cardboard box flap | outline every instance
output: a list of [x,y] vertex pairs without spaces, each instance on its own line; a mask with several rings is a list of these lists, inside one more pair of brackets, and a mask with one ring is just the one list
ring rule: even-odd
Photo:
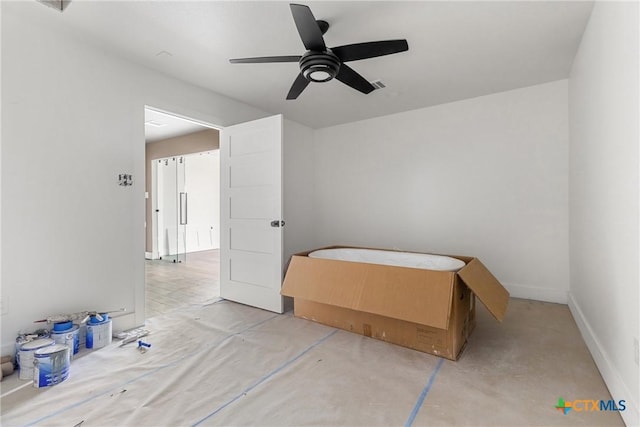
[[483,264],[476,257],[457,273],[463,281],[487,308],[498,321],[502,321],[504,318],[509,298],[509,293]]
[[304,256],[293,256],[289,265],[281,292],[282,295],[384,316],[444,329],[448,327],[455,274],[444,275],[428,270],[312,258]]

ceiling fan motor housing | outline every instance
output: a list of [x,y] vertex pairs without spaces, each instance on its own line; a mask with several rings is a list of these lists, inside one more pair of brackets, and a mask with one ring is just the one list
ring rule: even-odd
[[302,56],[299,62],[302,75],[308,80],[314,82],[326,82],[334,78],[339,72],[341,62],[339,58],[329,50],[324,52],[308,51]]

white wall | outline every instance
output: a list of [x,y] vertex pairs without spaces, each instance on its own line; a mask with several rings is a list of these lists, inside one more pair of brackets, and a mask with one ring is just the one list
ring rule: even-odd
[[317,221],[316,238],[320,245],[345,244],[478,256],[514,296],[566,303],[568,287],[568,157],[567,80],[545,84],[318,130],[314,147]]
[[638,2],[596,2],[572,69],[570,79],[570,225],[571,274],[570,307],[594,358],[614,398],[628,400],[628,409],[622,413],[627,425],[638,425],[639,371],[634,359],[633,339],[639,337],[639,217],[639,158],[638,55],[639,49]]
[[284,231],[284,262],[288,263],[290,256],[295,253],[313,248],[315,236],[314,231],[316,226],[314,209],[313,136],[313,129],[285,119],[283,133],[284,138],[283,157],[283,196],[285,226]]
[[[9,352],[18,330],[33,330],[33,320],[52,314],[85,310],[127,308],[129,315],[116,320],[114,329],[131,327],[142,324],[144,316],[144,105],[149,105],[209,123],[225,126],[266,116],[262,111],[97,51],[82,40],[65,34],[65,28],[56,27],[60,14],[35,2],[2,2],[2,158],[1,171],[2,193],[2,305],[6,313],[2,317],[2,354]],[[118,173],[133,173],[133,187],[118,187]]]

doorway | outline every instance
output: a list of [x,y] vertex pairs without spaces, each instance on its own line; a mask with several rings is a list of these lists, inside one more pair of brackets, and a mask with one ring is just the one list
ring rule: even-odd
[[145,289],[146,319],[189,305],[206,303],[219,297],[219,235],[220,231],[219,206],[219,133],[216,127],[187,118],[146,106],[145,111],[146,216]]

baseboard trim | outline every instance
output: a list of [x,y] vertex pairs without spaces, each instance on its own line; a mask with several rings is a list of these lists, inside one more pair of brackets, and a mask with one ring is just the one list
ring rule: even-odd
[[615,401],[622,400],[626,400],[626,410],[620,413],[625,424],[630,427],[640,425],[640,413],[638,403],[632,399],[632,394],[622,379],[622,377],[612,362],[607,352],[601,344],[579,306],[571,294],[569,292],[568,301],[568,305],[584,340],[612,397]]
[[160,259],[160,257],[158,253],[149,252],[145,252],[145,259],[150,260],[156,260]]
[[511,297],[556,303],[567,304],[567,291],[563,290],[535,287],[509,283],[503,283],[504,287],[509,291]]

